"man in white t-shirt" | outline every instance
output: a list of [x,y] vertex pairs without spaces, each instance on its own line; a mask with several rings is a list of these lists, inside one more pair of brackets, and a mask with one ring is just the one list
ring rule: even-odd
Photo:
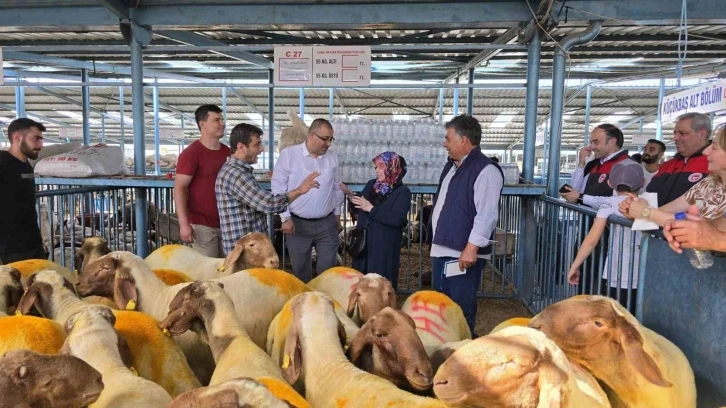
[[[603,294],[618,300],[625,307],[634,312],[638,275],[641,232],[634,232],[629,228],[613,223],[611,246],[604,264],[602,277],[605,281],[603,285]],[[568,282],[576,286],[580,278],[580,267],[590,255],[598,244],[605,230],[609,216],[622,217],[618,209],[619,203],[628,198],[628,194],[637,194],[644,184],[644,170],[639,164],[629,158],[615,164],[612,168],[608,182],[614,190],[615,194],[604,201],[598,211],[592,226],[579,249],[576,257],[572,264],[568,274]],[[634,252],[632,259],[632,264],[630,253]]]
[[641,166],[643,167],[645,179],[645,183],[640,190],[641,194],[645,192],[647,186],[660,169],[661,161],[665,153],[666,147],[664,143],[655,139],[649,139],[644,148],[641,157]]

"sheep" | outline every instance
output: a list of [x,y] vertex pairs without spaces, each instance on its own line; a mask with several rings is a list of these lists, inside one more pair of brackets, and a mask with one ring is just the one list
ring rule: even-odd
[[[113,298],[118,306],[124,308],[135,308],[154,317],[158,320],[162,320],[167,316],[169,304],[176,294],[189,283],[168,286],[155,276],[143,259],[131,253],[119,251],[111,253],[86,266],[79,280],[78,290],[81,295],[94,294]],[[253,268],[214,280],[223,283],[234,303],[236,312],[249,336],[260,347],[265,347],[268,326],[287,300],[297,294],[311,290],[293,275],[280,270]],[[198,377],[203,384],[209,380],[214,367],[211,351],[191,332],[179,337],[177,341]]]
[[493,334],[504,329],[505,328],[513,326],[527,326],[531,320],[531,318],[521,317],[514,317],[516,318],[511,318],[502,322],[496,326],[491,330],[489,334]]
[[171,269],[183,272],[195,280],[205,280],[227,276],[238,271],[255,267],[275,269],[279,267],[279,259],[269,238],[266,234],[257,232],[247,234],[238,240],[234,248],[225,259],[209,257],[202,255],[190,247],[182,245],[165,245],[151,253],[144,261],[153,269]]
[[4,265],[0,265],[0,317],[13,313],[23,293],[23,289],[21,281],[21,272],[10,266]]
[[416,323],[416,330],[424,345],[428,355],[432,356],[438,347],[445,343],[459,341],[472,338],[470,330],[460,307],[447,296],[439,292],[433,291],[418,291],[407,298],[401,310],[410,315]]
[[216,367],[209,386],[218,385],[232,379],[240,377],[249,377],[272,385],[269,389],[277,397],[284,400],[298,408],[309,407],[308,403],[287,384],[282,376],[280,369],[270,357],[250,339],[241,324],[229,295],[223,289],[223,283],[207,281],[202,282],[198,281],[185,287],[176,294],[169,307],[169,315],[158,325],[172,335],[179,335],[191,329],[201,336],[210,347],[214,356]]
[[215,386],[204,387],[189,391],[175,398],[167,408],[207,408],[209,407],[226,408],[263,407],[268,408],[289,408],[289,405],[273,395],[270,391],[259,382],[249,378],[237,378],[225,382]]
[[100,306],[94,306],[83,310],[70,317],[63,327],[67,335],[62,352],[81,358],[102,374],[104,388],[94,406],[99,408],[104,407],[115,408],[164,407],[172,401],[170,395],[159,385],[136,375],[125,366],[119,353],[117,346],[118,336],[113,327],[116,319],[110,309]]
[[[161,385],[171,396],[175,396],[201,385],[194,375],[181,351],[173,340],[164,335],[158,327],[158,321],[149,316],[139,312],[114,310],[115,328],[120,335],[122,357],[137,371],[140,376]],[[42,271],[29,278],[26,293],[22,298],[18,310],[24,314],[35,304],[45,317],[55,320],[39,319],[50,324],[64,324],[71,316],[80,311],[94,307],[78,299],[72,287],[62,276],[53,271]],[[31,318],[28,316],[14,316],[16,317]],[[61,336],[60,346],[64,341]]]
[[557,344],[571,360],[587,369],[613,391],[625,406],[650,407],[668,407],[691,408],[696,406],[696,391],[693,371],[687,359],[680,349],[668,340],[640,324],[637,319],[616,301],[605,296],[592,296],[567,299],[549,306],[531,320],[529,327],[540,330]]
[[607,408],[611,406],[605,393],[594,378],[576,365],[571,363],[560,349],[541,332],[528,327],[515,326],[506,328],[495,334],[478,338],[460,348],[440,367],[434,379],[434,392],[439,399],[453,406],[536,408],[540,407],[565,408]]
[[175,285],[175,284],[192,282],[193,280],[189,276],[182,272],[174,270],[168,269],[154,269],[152,272],[161,280],[167,285]]
[[93,237],[88,237],[84,240],[82,245],[75,253],[75,266],[77,271],[82,271],[84,266],[111,252],[107,242],[103,237],[91,236]]
[[64,355],[42,355],[29,350],[17,350],[6,353],[0,357],[0,404],[0,408],[74,408],[88,405],[96,401],[104,388],[101,375],[98,371],[82,360],[76,357]]
[[339,407],[353,408],[360,407],[446,407],[443,403],[434,399],[417,396],[402,390],[386,380],[361,370],[348,361],[343,350],[345,332],[335,313],[333,300],[326,295],[319,292],[306,292],[294,298],[291,306],[292,312],[292,328],[285,345],[285,361],[283,365],[283,374],[289,383],[294,383],[301,374],[305,375],[305,394],[309,403],[316,408]]
[[472,339],[467,339],[456,342],[449,342],[442,344],[436,348],[430,357],[433,372],[436,373],[442,364],[455,352],[462,347],[472,341]]
[[366,322],[351,340],[350,346],[345,353],[351,362],[361,369],[386,379],[403,389],[420,392],[426,391],[431,387],[433,375],[432,367],[421,340],[415,330],[415,324],[412,318],[406,314],[390,307],[386,307]]
[[354,269],[345,267],[334,267],[327,270],[312,280],[308,284],[312,289],[328,294],[336,301],[347,306],[347,313],[356,324],[360,325],[364,323],[371,317],[387,306],[397,309],[397,299],[396,294],[390,281],[382,276],[374,273],[364,275]]

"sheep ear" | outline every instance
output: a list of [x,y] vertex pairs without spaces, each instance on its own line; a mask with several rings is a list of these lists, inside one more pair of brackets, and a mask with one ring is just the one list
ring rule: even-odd
[[370,327],[364,327],[357,331],[351,340],[350,346],[346,352],[346,354],[350,362],[357,366],[357,362],[366,349],[370,350],[370,346],[372,342],[372,338],[370,332]]
[[75,251],[74,264],[75,269],[78,273],[80,275],[83,271],[82,267],[84,259],[84,257],[83,248],[80,248]]
[[13,281],[19,283],[17,284],[21,284],[21,274],[19,270],[13,267],[9,267],[8,273]]
[[138,299],[137,298],[137,294],[133,277],[127,268],[117,265],[114,280],[114,300],[119,310],[135,310]]
[[567,406],[567,400],[568,396],[564,391],[562,387],[568,382],[568,375],[553,364],[552,357],[547,350],[542,357],[544,361],[540,361],[539,366],[539,402],[536,408],[561,408]]
[[16,309],[16,314],[18,313],[23,315],[27,315],[31,309],[38,299],[38,290],[36,286],[30,285],[26,291],[21,298]]
[[302,371],[302,353],[299,335],[299,324],[295,321],[295,317],[293,317],[294,320],[285,343],[282,370],[283,376],[288,383],[293,384],[298,380]]
[[538,408],[559,408],[563,407],[562,389],[560,385],[545,384],[540,387],[539,401],[537,407]]
[[127,368],[132,368],[133,364],[133,360],[129,345],[123,336],[117,332],[117,343],[120,356],[123,363]]
[[[242,255],[245,249],[245,245],[246,241],[242,237],[235,245],[234,249],[228,254],[220,270],[217,271],[222,272],[227,270],[227,269],[232,267],[239,259]],[[236,271],[229,271],[232,272],[238,272]]]
[[666,380],[659,368],[651,356],[647,354],[643,348],[642,338],[640,334],[634,326],[621,317],[618,326],[620,333],[619,339],[628,360],[643,377],[653,384],[664,387],[671,387],[673,384]]
[[352,292],[351,292],[349,296],[349,300],[347,308],[347,315],[352,318],[355,312],[358,302],[358,294],[356,289],[354,288]]

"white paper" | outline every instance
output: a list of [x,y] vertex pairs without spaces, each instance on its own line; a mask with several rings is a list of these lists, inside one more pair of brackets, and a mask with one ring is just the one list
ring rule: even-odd
[[[632,231],[643,231],[659,229],[659,225],[653,222],[642,219],[637,219],[633,222]],[[654,208],[658,208],[658,198],[657,193],[647,192],[639,195],[639,198],[646,200],[650,206]]]
[[461,275],[466,273],[466,270],[460,270],[459,267],[459,260],[457,259],[455,260],[449,261],[445,263],[444,272],[445,277],[451,277]]

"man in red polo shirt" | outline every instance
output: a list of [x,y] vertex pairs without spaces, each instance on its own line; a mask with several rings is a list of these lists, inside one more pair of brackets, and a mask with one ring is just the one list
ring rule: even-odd
[[661,165],[658,172],[652,179],[646,188],[648,192],[658,193],[658,207],[662,206],[678,198],[709,174],[707,157],[702,154],[703,150],[708,147],[712,129],[710,118],[702,113],[687,113],[677,117],[673,138],[677,151],[675,156]]
[[204,255],[212,257],[223,257],[220,222],[215,193],[215,184],[218,173],[230,155],[230,149],[219,141],[224,136],[225,126],[221,109],[215,105],[202,105],[195,111],[195,119],[201,134],[200,139],[194,142],[182,151],[178,160],[174,189],[174,198],[180,226],[180,237],[182,241],[192,243],[193,248]]

